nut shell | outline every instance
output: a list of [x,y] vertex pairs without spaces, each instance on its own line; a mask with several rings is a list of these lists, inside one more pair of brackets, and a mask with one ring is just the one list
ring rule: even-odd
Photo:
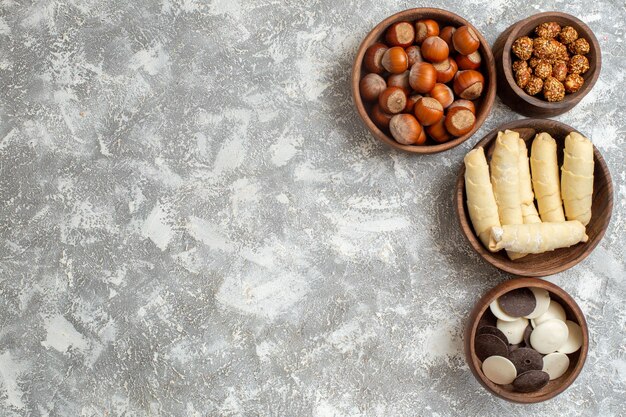
[[435,85],[429,93],[430,97],[434,98],[441,103],[444,109],[449,107],[454,101],[454,94],[451,88],[445,84],[441,83],[436,83]]
[[415,145],[420,144],[420,137],[423,133],[423,129],[422,127],[414,116],[409,114],[397,114],[391,118],[389,128],[392,136],[397,142],[406,145]]
[[382,60],[382,66],[389,72],[393,74],[398,74],[403,72],[408,69],[408,57],[404,49],[400,46],[396,46],[388,49],[384,54]]
[[452,80],[458,70],[457,62],[449,56],[448,58],[441,62],[435,63],[433,65],[437,72],[437,82],[442,83],[446,83]]
[[386,32],[385,37],[386,43],[391,46],[400,46],[404,48],[408,47],[414,42],[415,38],[415,30],[413,25],[409,22],[396,22],[389,27]]
[[457,52],[463,55],[468,55],[474,52],[479,48],[480,44],[480,40],[478,36],[474,30],[468,26],[460,26],[454,33],[452,37],[453,45]]
[[438,36],[440,32],[439,26],[437,22],[431,19],[420,19],[415,24],[415,41],[418,45],[422,43],[427,37],[432,36]]
[[431,97],[423,97],[417,102],[415,106],[414,111],[415,116],[420,123],[424,126],[429,126],[437,122],[443,118],[444,112],[443,106],[435,99]]
[[378,102],[382,111],[386,113],[393,114],[399,113],[405,109],[406,105],[406,101],[407,99],[406,94],[402,88],[393,86],[387,88],[379,95]]
[[411,67],[409,78],[409,82],[412,88],[418,93],[425,94],[431,91],[435,84],[437,79],[437,72],[435,68],[432,64],[425,62],[418,62]]
[[447,131],[451,134],[458,137],[466,134],[471,131],[475,124],[475,117],[473,113],[464,107],[456,107],[449,110],[445,120],[445,126]]
[[390,119],[395,115],[386,113],[381,109],[377,102],[372,108],[370,115],[371,119],[376,126],[381,129],[384,130],[389,128]]
[[375,43],[368,47],[364,55],[363,65],[365,69],[368,73],[382,74],[386,70],[382,65],[382,60],[385,53],[389,48],[385,44],[381,43]]
[[440,62],[448,58],[449,53],[449,49],[447,44],[444,40],[437,36],[430,36],[425,39],[422,43],[421,48],[422,55],[424,59],[432,63],[436,62]]
[[409,68],[411,68],[415,63],[419,62],[423,62],[424,60],[421,53],[420,47],[416,45],[412,45],[405,49],[408,58]]
[[379,75],[374,73],[371,73],[366,75],[361,79],[359,84],[360,92],[362,99],[366,101],[373,101],[377,100],[380,94],[387,88],[387,84],[384,79],[384,78]]
[[482,93],[485,81],[483,76],[480,72],[473,70],[458,71],[455,77],[453,85],[455,94],[464,99],[473,100],[478,98]]

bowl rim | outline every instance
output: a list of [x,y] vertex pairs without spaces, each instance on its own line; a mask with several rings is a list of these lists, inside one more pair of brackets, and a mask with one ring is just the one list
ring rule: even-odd
[[[502,282],[489,290],[477,301],[470,313],[464,334],[465,359],[475,378],[491,393],[501,398],[512,402],[523,403],[536,403],[548,400],[558,395],[568,388],[577,378],[583,369],[588,354],[589,336],[588,325],[584,314],[572,296],[556,284],[542,279],[531,277],[516,277]],[[480,362],[475,353],[474,342],[479,321],[489,307],[490,302],[507,292],[521,287],[537,287],[542,288],[554,294],[566,302],[583,333],[583,342],[577,362],[573,370],[557,388],[542,395],[530,396],[526,393],[519,393],[506,390],[487,379],[485,375],[480,371]]]
[[[586,243],[586,250],[572,261],[544,270],[529,271],[525,268],[520,268],[519,264],[507,259],[503,260],[495,257],[493,253],[487,250],[479,240],[473,231],[470,218],[465,213],[465,184],[464,180],[465,166],[463,160],[461,163],[454,191],[454,204],[461,231],[476,253],[483,259],[500,270],[519,276],[529,276],[540,277],[547,276],[562,272],[578,264],[589,256],[604,237],[612,216],[614,195],[612,180],[607,164],[596,146],[594,144],[594,159],[598,162],[594,169],[594,177],[598,172],[606,178],[608,199],[607,208],[608,214],[601,225],[600,232],[596,238]],[[571,131],[579,131],[566,124],[552,119],[526,118],[499,125],[484,136],[472,149],[480,147],[484,148],[495,139],[498,131],[525,127],[532,123],[549,123],[560,128]]]
[[[491,112],[497,89],[495,61],[490,45],[479,30],[464,18],[452,12],[438,8],[413,8],[400,11],[386,18],[374,26],[360,43],[352,67],[351,76],[352,98],[358,114],[370,132],[378,139],[390,146],[410,153],[421,154],[431,154],[445,151],[455,147],[469,139],[482,125]],[[366,49],[380,37],[389,26],[397,21],[406,20],[410,21],[417,19],[420,14],[431,15],[427,18],[446,20],[455,19],[471,28],[477,33],[481,44],[480,48],[485,65],[488,81],[481,107],[483,111],[479,118],[477,110],[476,123],[472,130],[465,135],[453,139],[447,142],[435,145],[425,145],[421,146],[409,145],[402,145],[386,134],[375,125],[367,113],[363,101],[360,96],[359,85],[361,74],[362,62]],[[436,15],[441,17],[431,17]]]
[[[598,41],[592,30],[582,21],[576,17],[566,13],[553,11],[535,14],[520,20],[512,25],[502,33],[508,33],[508,34],[502,50],[502,55],[500,59],[505,79],[517,97],[529,105],[538,108],[549,110],[559,110],[564,112],[569,110],[580,102],[592,89],[598,80],[602,68],[601,49]],[[584,36],[590,38],[589,40],[591,47],[590,53],[595,55],[596,61],[591,77],[585,82],[580,90],[571,94],[566,94],[564,99],[558,102],[549,102],[530,95],[520,88],[515,81],[511,65],[513,61],[511,54],[511,50],[512,44],[519,36],[523,36],[520,32],[522,26],[528,23],[542,23],[556,17],[571,22],[580,27],[585,31]],[[505,65],[505,61],[509,61],[509,65]]]

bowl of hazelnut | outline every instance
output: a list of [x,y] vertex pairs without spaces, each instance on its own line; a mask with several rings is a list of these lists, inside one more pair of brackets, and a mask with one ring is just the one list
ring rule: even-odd
[[445,10],[429,8],[416,8],[403,11],[389,17],[375,26],[362,42],[358,50],[352,70],[352,85],[353,99],[359,115],[375,137],[394,148],[413,153],[428,154],[448,150],[467,140],[482,124],[491,110],[496,92],[495,62],[489,45],[483,36],[466,20]]
[[500,35],[493,47],[498,81],[498,94],[504,103],[518,113],[532,117],[549,117],[565,113],[579,103],[582,98],[592,89],[598,78],[601,68],[601,54],[598,42],[590,28],[576,17],[560,12],[547,12],[534,15],[515,23]]

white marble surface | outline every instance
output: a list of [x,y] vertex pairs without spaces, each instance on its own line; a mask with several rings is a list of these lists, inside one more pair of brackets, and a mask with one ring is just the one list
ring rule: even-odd
[[[480,0],[475,2],[334,1],[60,0],[23,1],[1,0],[0,15],[0,414],[4,416],[489,416],[623,416],[626,399],[626,276],[625,61],[625,2]],[[572,294],[586,313],[592,334],[588,362],[576,384],[556,399],[533,406],[515,406],[492,397],[473,378],[462,355],[462,329],[469,310],[484,291],[509,277],[478,259],[460,233],[452,206],[452,188],[463,156],[482,135],[504,122],[520,118],[497,100],[491,114],[474,138],[446,154],[419,157],[392,151],[370,136],[354,112],[350,97],[349,73],[357,45],[374,24],[396,11],[420,5],[448,8],[473,22],[491,43],[511,23],[539,11],[560,10],[579,16],[594,29],[603,51],[603,69],[595,89],[574,110],[558,118],[589,135],[608,161],[615,184],[615,208],[607,236],[589,258],[569,271],[549,278]]]

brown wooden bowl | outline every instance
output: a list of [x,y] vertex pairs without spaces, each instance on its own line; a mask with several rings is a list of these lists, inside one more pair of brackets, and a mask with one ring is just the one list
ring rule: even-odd
[[[576,106],[593,87],[598,79],[601,69],[601,53],[599,43],[590,28],[584,23],[575,17],[565,13],[552,11],[533,15],[514,24],[502,33],[496,41],[493,47],[493,51],[496,63],[498,86],[498,95],[505,104],[518,113],[532,117],[550,117],[564,113]],[[566,94],[564,100],[557,102],[549,102],[541,98],[529,95],[516,84],[512,68],[513,58],[511,50],[512,44],[519,37],[531,34],[540,23],[554,21],[563,26],[573,26],[578,32],[580,37],[586,38],[590,45],[590,52],[585,56],[589,59],[590,68],[583,76],[585,82],[580,90],[572,94]]]
[[[421,154],[428,154],[440,152],[453,148],[466,140],[474,134],[483,123],[491,110],[496,92],[496,74],[494,58],[488,43],[481,33],[466,20],[455,14],[445,10],[433,8],[415,8],[402,11],[387,18],[374,27],[361,43],[356,55],[352,71],[352,95],[358,113],[370,132],[377,138],[390,146],[404,151]],[[483,60],[481,71],[485,78],[486,85],[481,97],[475,101],[476,109],[476,120],[474,128],[465,135],[453,139],[444,143],[433,145],[403,145],[395,141],[388,131],[383,131],[376,126],[370,118],[369,114],[372,106],[361,99],[359,88],[359,81],[366,74],[362,68],[363,59],[367,48],[375,42],[383,41],[386,29],[394,23],[401,21],[414,21],[428,18],[432,19],[438,22],[440,26],[451,25],[457,27],[465,25],[469,26],[478,34],[481,43],[479,50]]]
[[[462,231],[476,252],[489,263],[502,270],[516,275],[527,276],[545,276],[559,273],[572,267],[587,257],[599,243],[604,235],[611,217],[613,205],[613,188],[610,174],[607,165],[596,147],[594,147],[594,185],[592,201],[592,217],[590,222],[586,227],[586,231],[589,238],[587,242],[541,254],[530,254],[518,260],[510,260],[504,251],[492,252],[485,248],[474,232],[467,208],[464,176],[466,168],[462,162],[456,184],[455,195],[455,206]],[[541,132],[546,132],[553,136],[556,141],[559,166],[562,165],[564,141],[565,136],[571,132],[577,130],[563,123],[547,119],[524,119],[501,125],[492,131],[476,144],[474,148],[483,147],[488,160],[490,159],[498,132],[508,129],[518,131],[520,135],[527,143],[529,149],[535,134]]]
[[[465,329],[464,340],[465,357],[470,369],[478,381],[489,391],[495,395],[506,400],[519,403],[536,403],[551,399],[562,392],[571,385],[581,372],[587,356],[589,341],[588,327],[584,316],[580,308],[571,296],[561,288],[554,284],[537,278],[513,278],[498,285],[486,293],[477,303],[471,313]],[[550,294],[551,299],[557,301],[565,310],[567,319],[576,322],[582,328],[583,340],[581,348],[577,352],[568,355],[570,359],[570,366],[563,376],[551,381],[544,387],[536,392],[528,393],[522,393],[514,391],[511,385],[497,385],[486,378],[481,369],[481,362],[476,355],[474,347],[474,341],[481,317],[487,310],[491,302],[502,295],[512,290],[523,287],[537,287],[547,290]]]

